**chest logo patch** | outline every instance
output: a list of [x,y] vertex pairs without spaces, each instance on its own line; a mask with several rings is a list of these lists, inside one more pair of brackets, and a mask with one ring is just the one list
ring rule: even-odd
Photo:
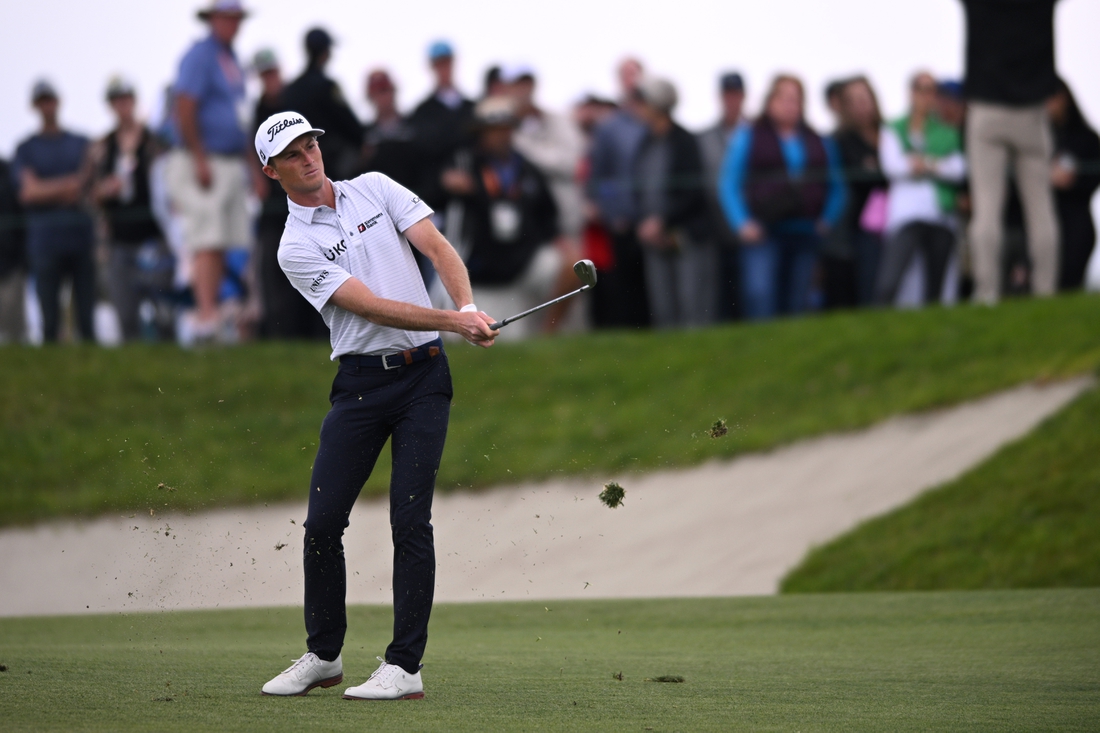
[[364,232],[368,229],[374,226],[378,223],[378,221],[382,216],[381,212],[372,217],[366,221],[359,224],[357,228],[360,233]]

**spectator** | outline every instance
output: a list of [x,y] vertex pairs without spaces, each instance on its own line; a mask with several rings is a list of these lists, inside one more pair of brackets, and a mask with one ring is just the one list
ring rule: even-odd
[[597,127],[594,133],[589,159],[588,197],[593,206],[595,216],[610,235],[613,255],[611,269],[602,271],[599,292],[593,292],[598,317],[594,325],[608,327],[643,327],[650,323],[641,250],[635,234],[637,218],[633,173],[639,148],[646,134],[646,127],[638,120],[638,104],[635,94],[636,85],[642,74],[642,64],[636,60],[628,58],[619,65],[619,79],[622,90],[621,107]]
[[890,180],[886,221],[887,241],[876,287],[876,301],[884,306],[893,302],[904,274],[914,254],[919,251],[924,257],[924,303],[939,302],[943,291],[944,278],[955,247],[955,183],[960,182],[966,174],[966,164],[962,153],[958,131],[940,120],[935,111],[937,83],[930,74],[923,72],[913,76],[910,88],[910,110],[908,115],[890,123],[882,131],[880,153],[883,170]]
[[1092,196],[1100,184],[1100,138],[1085,119],[1068,85],[1059,78],[1057,91],[1046,103],[1053,130],[1055,156],[1051,178],[1054,189],[1061,238],[1059,290],[1077,290],[1082,287],[1089,260],[1096,241],[1096,231],[1091,209]]
[[459,93],[454,82],[454,49],[447,41],[437,41],[428,48],[428,58],[435,80],[435,86],[431,94],[419,104],[408,121],[415,132],[423,165],[421,185],[416,189],[422,197],[437,213],[443,212],[443,217],[437,217],[437,226],[446,233],[446,217],[447,193],[441,182],[441,174],[452,163],[456,150],[469,144],[469,135],[473,122],[474,103]]
[[365,170],[381,172],[411,190],[416,188],[421,172],[419,153],[413,128],[407,119],[400,114],[396,105],[397,89],[389,74],[383,70],[374,70],[368,76],[366,87],[366,98],[375,110],[375,120],[364,128],[364,152]]
[[[255,270],[258,274],[262,314],[260,332],[263,337],[286,339],[327,339],[328,331],[320,314],[303,299],[290,283],[277,262],[278,251],[289,211],[286,195],[279,182],[265,177],[266,187],[257,224],[257,242]],[[273,51],[264,49],[258,52],[253,59],[253,69],[259,77],[262,85],[261,94],[255,105],[252,126],[253,134],[270,116],[286,109],[283,93],[285,89],[280,65]]]
[[1052,152],[1051,138],[1044,102],[1058,90],[1054,61],[1054,11],[1057,0],[1018,0],[998,3],[991,0],[962,0],[967,16],[966,69],[965,85],[969,103],[966,147],[970,165],[970,182],[973,211],[969,238],[972,251],[976,301],[990,305],[999,299],[1000,263],[1006,183],[1005,170],[1011,163],[1025,215],[1032,268],[1032,291],[1038,295],[1054,294],[1058,273],[1057,257],[1058,239],[1050,172]]
[[59,100],[57,92],[49,82],[40,81],[33,87],[32,102],[41,119],[40,131],[21,143],[16,150],[13,173],[19,192],[19,199],[26,212],[28,258],[43,319],[43,337],[46,342],[56,342],[59,336],[60,316],[60,291],[62,278],[71,277],[76,320],[80,336],[85,341],[94,342],[95,270],[93,255],[93,221],[83,206],[92,171],[89,139],[62,129],[58,121]]
[[325,68],[330,60],[334,40],[328,32],[320,28],[315,28],[307,32],[304,40],[307,62],[306,70],[283,90],[284,109],[299,112],[327,134],[318,139],[328,175],[334,180],[345,180],[352,177],[359,166],[363,132],[361,124],[349,106],[338,84],[325,75]]
[[763,115],[751,126],[742,126],[735,131],[721,174],[720,187],[723,207],[741,242],[741,270],[745,317],[752,319],[770,318],[778,313],[793,314],[804,312],[810,305],[810,291],[823,235],[839,221],[845,207],[845,190],[836,147],[813,131],[804,120],[804,93],[802,83],[791,75],[776,76],[767,95]]
[[851,80],[849,79],[836,79],[831,81],[827,82],[824,92],[826,105],[833,119],[835,128],[838,129],[843,125],[844,114],[843,113],[843,101],[842,99],[844,90]]
[[498,65],[493,65],[486,70],[483,85],[482,99],[504,94],[507,90],[507,85],[502,79],[502,68]]
[[848,183],[848,200],[844,228],[852,246],[854,305],[864,306],[874,302],[875,285],[882,248],[882,237],[886,225],[887,189],[889,184],[882,172],[879,159],[880,128],[883,122],[876,95],[866,77],[855,77],[847,83],[841,93],[841,127],[835,137]]
[[514,133],[514,144],[517,151],[538,168],[549,184],[559,211],[561,231],[568,236],[577,237],[584,222],[583,198],[577,182],[578,167],[584,152],[584,140],[576,124],[569,118],[540,108],[535,102],[536,78],[533,68],[522,65],[505,68],[502,74],[504,92],[513,98],[520,122]]
[[941,120],[946,124],[960,131],[965,130],[966,104],[964,88],[960,82],[952,80],[941,80],[937,87],[936,110]]
[[[505,317],[536,305],[550,295],[564,263],[560,252],[553,244],[559,235],[558,212],[547,181],[535,166],[514,149],[513,132],[519,121],[512,98],[501,96],[483,100],[476,108],[478,131],[475,146],[455,157],[466,162],[444,172],[443,183],[448,193],[461,207],[462,235],[456,247],[464,256],[474,290],[474,299],[485,312],[498,313]],[[501,338],[520,338],[533,332],[539,319],[532,317],[515,322],[501,332]]]
[[723,113],[717,124],[698,135],[698,142],[704,168],[704,189],[706,193],[709,212],[709,223],[711,235],[718,249],[720,275],[718,317],[729,320],[738,314],[738,243],[736,234],[731,227],[722,209],[718,189],[718,181],[730,138],[736,128],[745,123],[743,112],[745,90],[742,75],[733,71],[721,76],[719,84],[720,104]]
[[116,76],[108,84],[106,99],[115,116],[116,125],[97,146],[97,162],[94,198],[104,211],[110,244],[107,283],[109,295],[118,315],[123,339],[131,342],[142,335],[142,322],[138,308],[146,301],[152,307],[170,291],[172,277],[171,256],[151,207],[150,174],[153,161],[160,151],[154,133],[136,118],[136,94],[132,83]]
[[677,90],[668,80],[646,76],[636,86],[640,116],[648,129],[635,160],[637,227],[637,237],[642,246],[649,306],[654,325],[659,328],[705,325],[716,320],[718,272],[717,251],[709,234],[705,193],[703,187],[703,165],[695,138],[672,119],[671,114],[677,103]]
[[252,165],[246,162],[249,140],[238,113],[245,100],[245,75],[231,47],[246,14],[238,0],[215,0],[197,16],[208,24],[210,35],[193,45],[181,60],[178,77],[173,88],[175,95],[173,137],[174,148],[167,162],[166,181],[174,207],[182,217],[184,243],[192,256],[192,286],[198,312],[190,328],[194,341],[211,341],[219,329],[219,293],[226,268],[225,251],[231,247],[247,245],[251,241],[250,222],[246,204],[250,170],[257,196],[264,198],[269,188]]
[[22,213],[18,199],[18,190],[9,162],[0,158],[0,344],[24,342],[25,336],[25,319],[24,306],[26,259],[25,231]]

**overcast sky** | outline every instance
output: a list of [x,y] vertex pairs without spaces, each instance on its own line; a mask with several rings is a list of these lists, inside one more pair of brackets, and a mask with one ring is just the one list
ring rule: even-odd
[[[303,67],[302,36],[314,24],[327,28],[338,40],[330,70],[362,117],[368,114],[362,91],[366,70],[384,65],[397,79],[401,107],[409,109],[429,90],[430,81],[424,57],[427,44],[438,36],[450,39],[457,48],[459,84],[468,95],[477,94],[484,69],[494,62],[530,62],[539,72],[539,96],[546,107],[563,109],[588,90],[611,96],[615,93],[614,65],[624,54],[638,55],[650,71],[670,77],[681,89],[680,120],[691,129],[709,125],[716,114],[715,79],[723,69],[742,70],[750,87],[750,107],[754,109],[771,74],[790,69],[805,78],[811,92],[810,120],[825,127],[827,120],[820,97],[824,80],[857,72],[867,73],[876,85],[887,116],[903,112],[906,79],[916,68],[927,68],[940,76],[959,76],[962,63],[963,14],[959,0],[770,0],[766,2],[642,1],[631,4],[606,0],[555,0],[545,3],[519,3],[500,0],[389,2],[309,2],[285,0],[254,0],[235,47],[244,59],[265,45],[276,50],[291,77]],[[0,155],[10,156],[17,142],[37,126],[28,100],[30,87],[39,76],[49,77],[61,91],[63,124],[89,135],[103,134],[111,123],[102,95],[109,76],[122,72],[138,85],[141,107],[147,112],[174,76],[182,52],[206,32],[194,12],[208,0],[114,0],[98,3],[69,0],[6,2],[0,32],[0,97],[8,100],[0,129]],[[1100,43],[1100,1],[1063,0],[1057,12],[1057,52],[1059,69],[1077,93],[1091,121],[1100,124]]]

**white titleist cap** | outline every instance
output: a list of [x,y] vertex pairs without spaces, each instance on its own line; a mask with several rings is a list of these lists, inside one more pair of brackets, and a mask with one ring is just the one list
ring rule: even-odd
[[281,153],[290,143],[301,135],[310,134],[320,136],[324,134],[324,130],[313,128],[304,116],[296,112],[290,111],[275,114],[271,116],[261,124],[255,135],[255,148],[261,163],[266,166],[269,159]]

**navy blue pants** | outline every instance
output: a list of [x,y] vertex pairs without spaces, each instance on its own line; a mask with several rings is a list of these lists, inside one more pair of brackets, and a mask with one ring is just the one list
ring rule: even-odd
[[346,630],[346,573],[342,536],[349,523],[350,512],[387,439],[392,436],[392,471],[390,491],[390,520],[394,554],[394,633],[384,658],[411,673],[417,672],[426,646],[428,624],[434,595],[435,561],[431,508],[435,481],[445,441],[453,392],[447,357],[441,348],[438,357],[393,369],[341,363],[329,397],[332,406],[323,423],[311,480],[304,549],[305,593],[305,619],[309,650],[326,660],[334,660],[342,649]]

